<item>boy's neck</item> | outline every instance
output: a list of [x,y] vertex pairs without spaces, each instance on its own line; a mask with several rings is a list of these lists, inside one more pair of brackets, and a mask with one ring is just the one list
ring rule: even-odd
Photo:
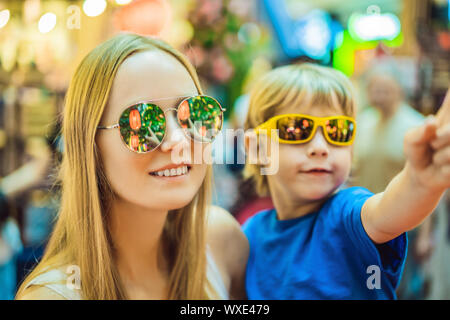
[[278,197],[272,194],[272,198],[277,214],[277,218],[280,220],[288,220],[298,218],[315,212],[319,210],[329,197],[327,197],[317,200],[302,200],[292,201],[292,199],[288,199],[287,194],[283,197]]

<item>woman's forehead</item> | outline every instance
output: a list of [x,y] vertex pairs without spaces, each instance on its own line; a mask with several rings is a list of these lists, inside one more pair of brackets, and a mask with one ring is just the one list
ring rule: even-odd
[[191,76],[184,65],[171,55],[167,53],[157,50],[145,51],[136,53],[126,59],[119,68],[114,80],[106,112],[112,113],[117,117],[125,108],[138,102],[153,100],[159,100],[157,104],[163,108],[168,107],[173,107],[173,103],[183,96],[191,96],[197,94],[197,89]]

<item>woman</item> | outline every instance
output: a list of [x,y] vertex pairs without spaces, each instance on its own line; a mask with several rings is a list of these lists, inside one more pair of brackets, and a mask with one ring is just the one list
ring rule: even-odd
[[[212,173],[210,165],[194,160],[194,151],[207,154],[212,140],[221,128],[222,109],[214,99],[204,96],[195,70],[185,57],[161,41],[132,34],[121,34],[96,47],[80,64],[67,92],[63,119],[64,155],[61,171],[62,195],[59,217],[43,258],[19,288],[17,299],[174,299],[245,298],[244,277],[248,251],[248,244],[237,223],[225,210],[209,206]],[[183,163],[173,162],[174,154],[181,152],[188,155]],[[197,127],[193,123],[203,119],[203,125]]]

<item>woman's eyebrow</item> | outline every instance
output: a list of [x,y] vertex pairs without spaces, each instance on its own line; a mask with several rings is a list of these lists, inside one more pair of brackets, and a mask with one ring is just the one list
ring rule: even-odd
[[155,102],[168,100],[172,99],[176,99],[173,104],[170,107],[166,108],[161,106],[156,103],[164,112],[165,109],[174,108],[178,108],[178,107],[182,100],[186,99],[187,98],[195,96],[195,94],[188,94],[186,95],[180,96],[168,97],[146,100],[147,99],[136,100],[136,102],[129,103],[122,107],[120,111],[118,116],[116,116],[116,118],[120,117],[123,112],[130,107],[138,105],[142,103]]
[[183,97],[179,98],[175,101],[174,108],[178,109],[179,106],[181,102],[187,98],[191,97],[193,96],[186,96],[188,97]]
[[170,97],[159,98],[153,99],[146,99],[136,100],[136,102],[130,103],[125,106],[122,111],[129,107],[143,103],[156,102],[161,101],[165,101],[173,99],[176,99],[174,104],[177,105],[183,100],[185,99],[194,96],[191,94],[186,94],[186,95]]

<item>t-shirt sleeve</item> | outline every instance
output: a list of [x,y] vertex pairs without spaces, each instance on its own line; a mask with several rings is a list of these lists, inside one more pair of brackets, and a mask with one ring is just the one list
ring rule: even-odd
[[362,225],[361,216],[361,211],[364,203],[374,194],[367,189],[359,187],[353,187],[340,191],[338,199],[341,205],[343,224],[348,235],[361,255],[365,256],[369,260],[376,260],[382,272],[386,273],[394,288],[398,285],[406,258],[407,246],[407,235],[404,233],[394,239],[382,244],[375,244],[370,238]]

